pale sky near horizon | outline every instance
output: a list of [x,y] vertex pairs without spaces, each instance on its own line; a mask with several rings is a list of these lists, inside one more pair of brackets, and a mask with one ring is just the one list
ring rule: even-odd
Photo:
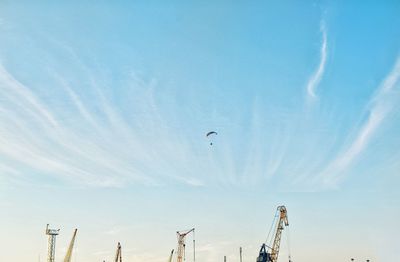
[[[400,15],[400,1],[235,1],[120,1],[116,3],[101,1],[83,4],[78,1],[41,1],[3,1],[0,6],[0,262],[45,261],[47,244],[44,232],[46,224],[61,229],[57,241],[56,262],[62,261],[74,228],[79,228],[72,262],[111,261],[118,241],[122,243],[123,261],[164,262],[176,244],[175,231],[196,227],[196,261],[222,261],[225,254],[229,261],[239,261],[239,247],[243,246],[244,262],[255,262],[261,243],[266,239],[277,206],[284,204],[288,210],[290,229],[284,232],[280,261],[288,261],[288,234],[293,262],[342,261],[396,261],[400,256],[397,246],[400,229],[396,222],[400,219]],[[189,236],[187,262],[191,261],[191,238]],[[216,130],[217,135],[207,138],[205,133]]]

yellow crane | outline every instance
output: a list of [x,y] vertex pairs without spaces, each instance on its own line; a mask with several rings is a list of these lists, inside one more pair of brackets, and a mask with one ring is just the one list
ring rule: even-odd
[[69,262],[71,261],[73,249],[74,245],[77,232],[77,229],[75,229],[73,235],[73,236],[69,245],[69,247],[67,251],[66,255],[64,259],[64,262]]
[[[193,232],[194,235],[194,228],[191,229],[186,231],[177,231],[178,244],[177,255],[177,262],[182,262],[184,259],[185,261],[185,239],[188,234],[192,232]],[[195,240],[193,237],[194,260],[195,262]]]
[[[287,211],[285,206],[278,206],[277,211],[278,213],[279,211],[279,218],[276,225],[275,230],[275,236],[273,241],[272,246],[267,246],[264,242],[260,250],[259,255],[257,259],[257,262],[277,262],[280,248],[280,245],[282,233],[284,226],[289,226]],[[289,253],[289,262],[291,262],[290,257],[290,250]]]

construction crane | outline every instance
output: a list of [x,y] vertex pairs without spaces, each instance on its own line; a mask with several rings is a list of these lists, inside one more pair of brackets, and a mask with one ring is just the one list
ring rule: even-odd
[[173,248],[170,254],[170,258],[169,256],[168,262],[172,262],[173,255],[174,251],[174,250]]
[[77,233],[77,229],[75,229],[73,235],[73,236],[69,245],[69,247],[67,251],[66,255],[64,259],[64,262],[70,262],[72,257],[72,254],[74,246],[76,235]]
[[49,229],[49,224],[47,224],[46,229],[46,235],[48,235],[48,255],[47,262],[54,262],[55,260],[55,253],[56,237],[59,233],[59,230],[61,229]]
[[118,242],[116,253],[114,262],[122,262],[122,258],[121,247],[120,242]]
[[[191,229],[186,231],[177,231],[178,245],[177,258],[177,262],[182,262],[184,259],[185,261],[185,239],[188,234],[192,232],[193,232],[194,235],[194,228]],[[193,257],[194,255],[194,262],[195,260],[195,240],[193,237],[193,246],[194,252]]]
[[[267,246],[264,242],[260,250],[259,255],[257,259],[257,262],[277,262],[280,248],[280,245],[282,233],[284,226],[289,226],[286,207],[284,206],[278,206],[277,211],[278,213],[279,211],[279,219],[276,226],[275,231],[275,235],[272,246],[273,247]],[[289,262],[291,262],[290,253],[289,255]]]

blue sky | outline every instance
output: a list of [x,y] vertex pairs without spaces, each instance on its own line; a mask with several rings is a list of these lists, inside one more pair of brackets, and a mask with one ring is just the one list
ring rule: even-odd
[[[75,261],[111,261],[117,241],[122,242],[123,254],[127,261],[165,261],[176,244],[175,231],[196,226],[197,258],[204,261],[220,261],[226,254],[229,260],[238,259],[238,247],[244,247],[244,261],[254,261],[270,227],[276,207],[285,203],[289,213],[291,251],[294,261],[348,261],[350,257],[375,261],[393,261],[400,255],[395,246],[400,230],[394,225],[400,216],[398,187],[400,183],[400,27],[400,4],[395,1],[367,1],[361,5],[358,1],[318,2],[263,1],[211,2],[154,1],[83,4],[79,2],[39,3],[2,1],[0,6],[0,229],[1,261],[28,261],[46,257],[45,225],[49,223],[61,229],[57,249],[57,259],[61,261],[74,227],[79,227]],[[219,132],[209,140],[204,134],[212,130]],[[288,254],[287,244],[283,242],[282,259]]]

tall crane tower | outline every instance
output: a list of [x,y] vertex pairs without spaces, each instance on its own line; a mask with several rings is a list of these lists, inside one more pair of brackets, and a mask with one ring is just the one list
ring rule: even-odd
[[[178,244],[177,255],[177,262],[182,262],[184,259],[185,261],[185,239],[188,234],[192,232],[194,233],[195,228],[192,228],[192,229],[185,231],[177,231]],[[194,260],[195,262],[195,240],[193,237]]]
[[66,255],[64,259],[64,262],[69,262],[71,261],[73,249],[74,245],[77,232],[77,229],[75,229],[73,235],[73,236],[69,245],[69,247],[67,251]]
[[56,237],[59,233],[59,230],[61,229],[49,229],[49,224],[47,224],[46,229],[46,235],[48,235],[48,255],[47,262],[54,262],[55,260],[55,253]]
[[[280,248],[280,245],[282,233],[284,226],[289,226],[286,207],[284,206],[278,206],[277,211],[278,213],[279,211],[279,218],[276,225],[275,230],[275,235],[272,246],[273,247],[267,246],[264,242],[260,250],[259,255],[257,259],[257,262],[277,262]],[[291,262],[290,258],[290,254],[289,257],[289,262]]]

